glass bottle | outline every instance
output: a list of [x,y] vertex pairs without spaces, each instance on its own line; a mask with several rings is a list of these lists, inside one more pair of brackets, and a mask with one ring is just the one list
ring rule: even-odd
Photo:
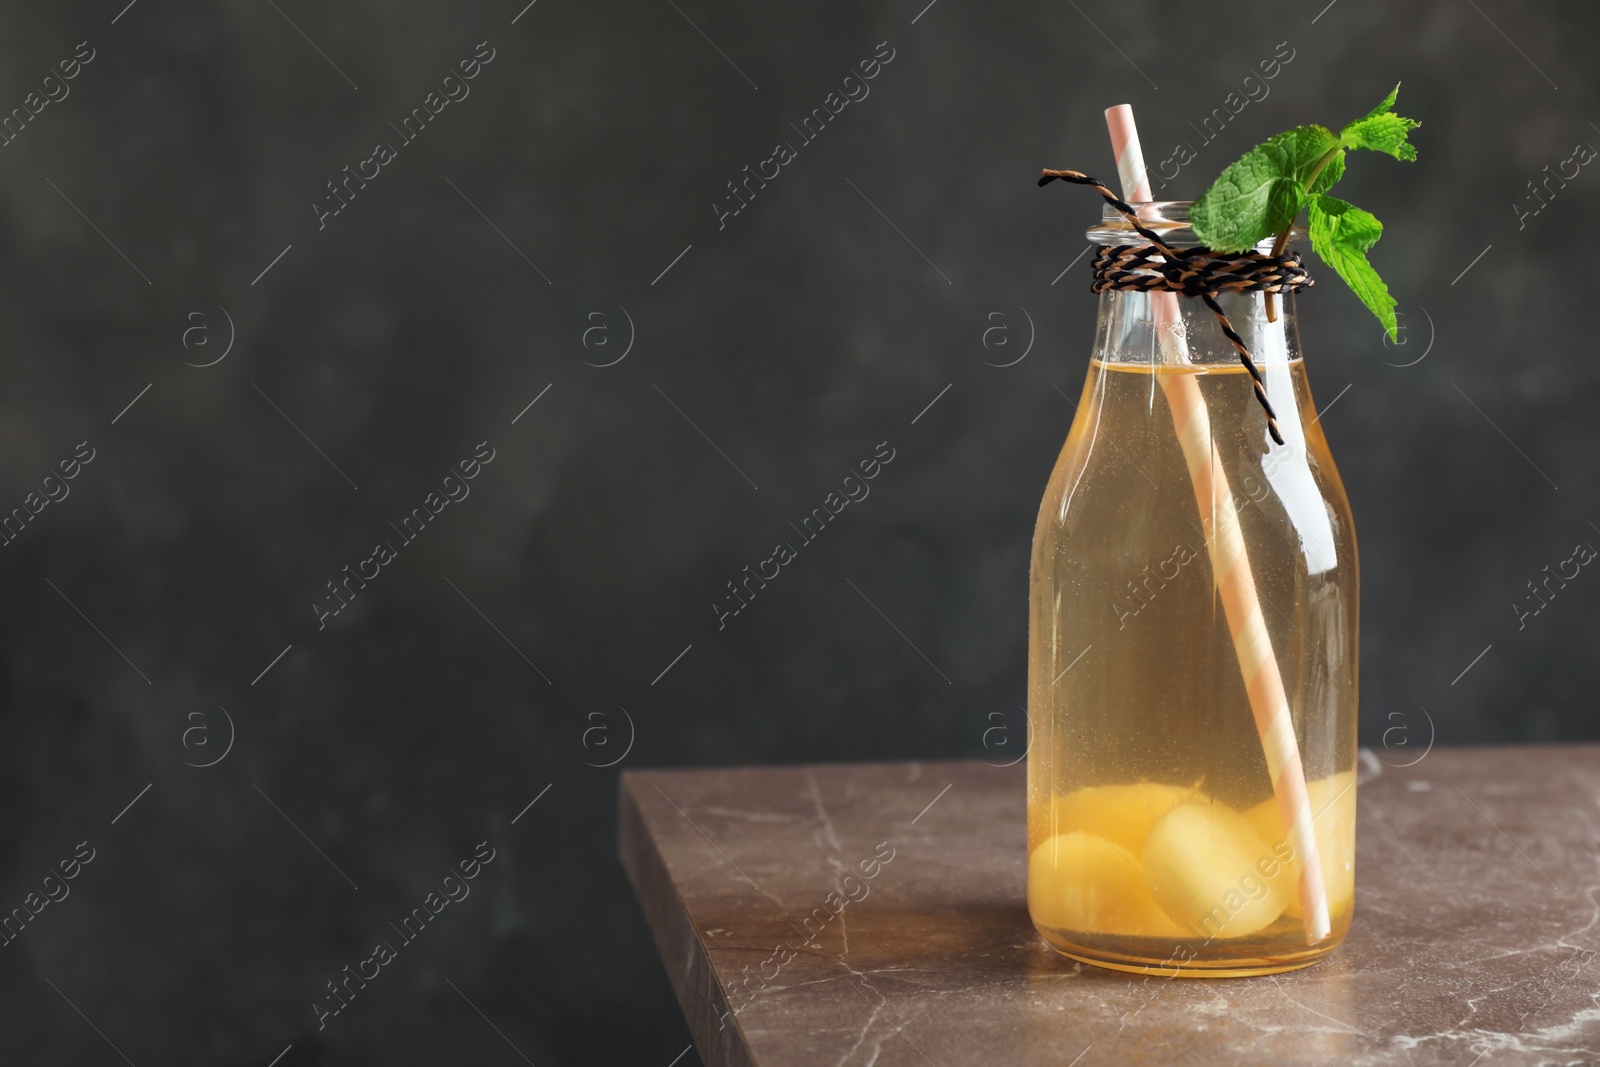
[[[1095,343],[1076,415],[1043,497],[1033,542],[1029,657],[1028,896],[1032,921],[1052,948],[1079,961],[1118,969],[1187,976],[1264,974],[1306,966],[1335,950],[1348,928],[1353,908],[1359,568],[1349,503],[1316,417],[1295,327],[1293,296],[1279,298],[1271,319],[1263,293],[1226,295],[1218,301],[1256,360],[1285,443],[1276,445],[1237,353],[1200,299],[1128,291],[1101,293]],[[1253,656],[1274,661],[1303,771],[1314,837],[1329,928],[1322,934],[1307,913],[1314,891],[1277,799],[1255,713],[1270,685],[1240,669]],[[1195,245],[1186,203],[1135,204],[1141,219],[1176,249]],[[1145,243],[1110,206],[1088,238],[1101,245]],[[1173,412],[1198,411],[1211,448],[1180,439]],[[1270,650],[1237,637],[1263,624]]]

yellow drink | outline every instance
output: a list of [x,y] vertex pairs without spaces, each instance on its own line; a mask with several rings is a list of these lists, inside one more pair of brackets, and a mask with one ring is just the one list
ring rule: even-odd
[[[1354,531],[1343,489],[1315,416],[1302,362],[1290,354],[1292,324],[1268,324],[1247,305],[1234,324],[1252,337],[1287,444],[1271,445],[1244,369],[1223,354],[1191,364],[1097,359],[1092,361],[1076,418],[1043,498],[1034,540],[1030,619],[1029,902],[1035,925],[1057,951],[1097,965],[1189,975],[1268,973],[1306,965],[1334,950],[1350,924],[1354,893],[1357,571]],[[1217,590],[1191,479],[1168,406],[1166,375],[1191,375],[1205,401],[1218,465],[1228,482],[1305,769],[1333,932],[1310,944],[1296,889],[1302,862],[1286,839],[1229,623]],[[1102,350],[1113,327],[1140,329],[1139,305],[1102,313]],[[1184,310],[1197,350],[1205,328]]]

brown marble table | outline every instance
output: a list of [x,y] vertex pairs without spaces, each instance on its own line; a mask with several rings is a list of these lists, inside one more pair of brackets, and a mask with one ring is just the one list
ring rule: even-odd
[[1407,769],[1361,754],[1356,913],[1347,942],[1333,958],[1306,970],[1263,978],[1174,980],[1104,971],[1058,957],[1035,935],[1025,910],[1024,769],[971,762],[635,771],[620,781],[620,853],[706,1065],[866,1067],[1141,1063],[1422,1064],[1600,1064],[1600,746],[1435,750]]

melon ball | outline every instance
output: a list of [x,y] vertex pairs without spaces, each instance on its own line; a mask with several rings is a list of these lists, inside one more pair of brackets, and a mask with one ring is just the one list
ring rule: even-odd
[[1110,840],[1137,855],[1141,850],[1152,825],[1174,807],[1183,802],[1204,802],[1205,796],[1192,788],[1151,782],[1083,787],[1067,795],[1052,795],[1046,821],[1036,827],[1030,825],[1030,845],[1034,847],[1050,836],[1079,831]]
[[1169,916],[1197,937],[1222,939],[1246,936],[1267,927],[1283,913],[1288,899],[1279,880],[1265,877],[1260,865],[1270,865],[1274,874],[1281,865],[1248,819],[1227,806],[1215,802],[1177,804],[1152,827],[1141,852],[1144,872],[1153,884],[1153,896]]
[[1030,915],[1040,925],[1054,929],[1140,937],[1185,937],[1185,932],[1169,919],[1156,902],[1134,853],[1095,834],[1075,831],[1049,837],[1033,850],[1029,859],[1027,890]]
[[[1309,782],[1307,788],[1330,917],[1336,916],[1353,906],[1355,844],[1356,802],[1355,771],[1349,771]],[[1288,901],[1284,914],[1292,918],[1302,918],[1297,886],[1302,863],[1286,843],[1286,837],[1274,798],[1270,797],[1243,813],[1276,854],[1291,857],[1274,880],[1281,884]]]

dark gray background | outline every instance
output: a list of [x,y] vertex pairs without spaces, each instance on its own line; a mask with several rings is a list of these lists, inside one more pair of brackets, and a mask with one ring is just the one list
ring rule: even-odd
[[[558,1064],[668,1064],[689,1039],[614,854],[617,769],[669,765],[1001,755],[1021,744],[1028,553],[1036,505],[1072,414],[1095,312],[1078,253],[1099,201],[1086,191],[1032,185],[1042,165],[1112,174],[1101,109],[1131,100],[1153,164],[1184,138],[1201,152],[1166,195],[1190,197],[1255,140],[1304,121],[1337,125],[1366,111],[1398,79],[1422,162],[1356,159],[1340,193],[1388,223],[1374,259],[1402,301],[1407,344],[1385,348],[1374,320],[1331,278],[1299,303],[1311,375],[1324,420],[1356,511],[1364,572],[1362,724],[1367,745],[1427,743],[1478,743],[1600,737],[1599,579],[1586,572],[1519,632],[1513,600],[1596,531],[1593,298],[1598,174],[1591,165],[1520,231],[1512,203],[1580,141],[1599,142],[1593,5],[1476,2],[1267,5],[881,4],[539,1],[511,25],[523,3],[91,2],[0,5],[0,111],[16,106],[83,39],[98,55],[0,156],[0,305],[7,353],[0,397],[0,509],[15,507],[85,439],[98,455],[1,555],[0,911],[15,907],[84,839],[97,858],[0,956],[0,1047],[26,1062],[244,1065],[301,1064],[517,1063]],[[480,879],[319,1035],[311,1001],[485,838],[499,851]],[[485,438],[498,457],[349,609],[318,633],[311,602]],[[829,530],[721,633],[710,603],[885,439],[898,456]],[[471,87],[320,233],[311,203],[485,39],[497,53]],[[896,58],[750,207],[719,231],[711,204],[885,40]],[[1285,39],[1296,57],[1212,145],[1190,130]]]

